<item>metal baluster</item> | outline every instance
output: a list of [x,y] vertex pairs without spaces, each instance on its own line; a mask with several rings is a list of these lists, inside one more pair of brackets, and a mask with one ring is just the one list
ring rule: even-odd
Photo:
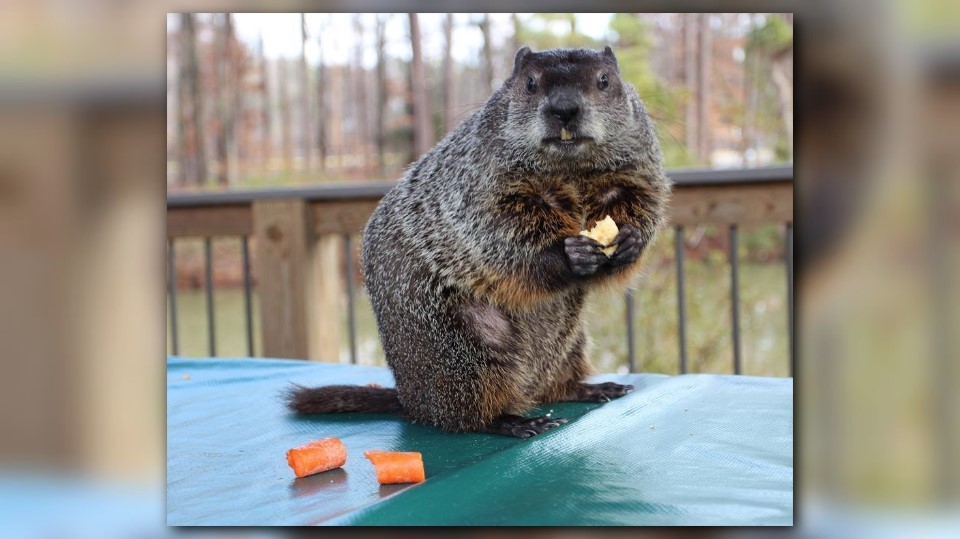
[[684,265],[684,230],[682,225],[675,227],[675,252],[677,267],[677,293],[679,325],[678,326],[680,358],[679,370],[681,374],[687,373],[686,327],[685,314],[685,288]]
[[177,281],[175,261],[175,256],[174,241],[171,237],[168,241],[168,254],[167,258],[168,266],[168,290],[169,300],[170,330],[172,345],[172,355],[179,355],[176,290],[177,286]]
[[628,290],[625,297],[626,307],[627,342],[627,355],[629,372],[636,372],[635,357],[635,332],[634,328],[635,312],[635,308],[633,290]]
[[347,305],[348,321],[348,333],[350,356],[351,363],[356,365],[357,361],[356,336],[356,325],[354,303],[354,294],[355,296],[354,283],[353,254],[352,237],[347,233],[344,237],[344,252],[346,271]]
[[216,342],[214,312],[213,295],[213,291],[214,285],[213,281],[212,260],[212,251],[211,238],[207,237],[204,241],[205,273],[206,280],[205,284],[207,317],[208,321],[208,333],[209,353],[211,357],[216,357]]
[[729,228],[729,255],[731,267],[731,304],[733,345],[734,359],[734,374],[742,374],[742,366],[739,301],[739,233],[737,224],[731,224]]
[[245,235],[241,237],[244,294],[245,324],[248,356],[254,357],[254,344],[251,290],[251,271],[249,255],[249,237]]

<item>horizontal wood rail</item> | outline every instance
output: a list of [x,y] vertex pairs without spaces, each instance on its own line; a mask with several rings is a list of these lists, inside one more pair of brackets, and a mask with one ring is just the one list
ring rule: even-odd
[[[309,207],[310,223],[314,234],[350,234],[360,232],[379,201],[397,182],[376,181],[362,184],[329,184],[298,188],[232,191],[228,192],[170,194],[167,200],[167,232],[169,237],[225,236],[248,235],[253,232],[253,204],[260,202],[282,199],[304,200]],[[723,170],[678,170],[668,173],[674,185],[670,211],[670,222],[677,225],[719,224],[755,224],[793,221],[793,169],[789,166],[751,169]]]

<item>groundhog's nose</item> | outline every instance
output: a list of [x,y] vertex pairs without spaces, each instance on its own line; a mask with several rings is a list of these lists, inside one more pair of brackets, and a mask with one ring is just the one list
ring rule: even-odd
[[549,113],[563,124],[567,124],[576,118],[580,111],[579,103],[574,100],[566,98],[551,101],[549,108]]

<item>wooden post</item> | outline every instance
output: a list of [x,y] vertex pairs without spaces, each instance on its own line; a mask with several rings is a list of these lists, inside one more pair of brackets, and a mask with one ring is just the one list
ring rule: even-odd
[[336,234],[315,234],[312,215],[303,199],[257,201],[253,202],[253,226],[257,244],[257,291],[259,295],[263,352],[266,357],[305,359],[333,362],[339,362],[341,325],[341,286],[340,282],[341,238]]
[[301,199],[267,200],[253,202],[253,223],[257,252],[255,259],[263,346],[263,353],[265,357],[308,359],[308,320],[307,303],[308,253],[311,238],[306,202]]
[[315,361],[340,362],[341,312],[341,301],[342,296],[341,281],[342,237],[337,234],[320,234],[312,244],[309,251],[310,265],[310,276],[307,289],[309,330],[308,345],[308,358]]

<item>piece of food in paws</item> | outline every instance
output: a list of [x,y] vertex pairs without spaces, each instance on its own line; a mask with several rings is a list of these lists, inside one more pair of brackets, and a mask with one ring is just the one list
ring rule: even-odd
[[617,245],[609,245],[612,240],[616,237],[619,232],[619,227],[608,214],[604,219],[596,222],[595,226],[588,231],[586,230],[580,232],[580,235],[589,237],[605,246],[602,250],[606,256],[610,257],[616,251]]
[[377,479],[380,484],[413,483],[418,483],[425,480],[425,472],[421,453],[413,452],[367,451],[363,455],[369,459],[376,469]]
[[347,457],[347,450],[343,443],[337,438],[327,438],[310,442],[301,446],[288,450],[286,454],[288,463],[298,478],[341,467],[345,464]]

